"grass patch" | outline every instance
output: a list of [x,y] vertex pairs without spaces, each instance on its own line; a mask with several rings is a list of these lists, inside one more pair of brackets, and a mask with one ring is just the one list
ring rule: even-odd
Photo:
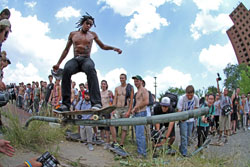
[[55,151],[52,151],[51,146],[55,144],[57,144],[62,140],[63,140],[65,128],[55,127],[56,128],[51,128],[49,124],[50,123],[39,121],[32,121],[29,126],[28,128],[24,128],[21,124],[21,123],[17,115],[9,111],[5,112],[2,112],[2,115],[8,119],[7,121],[7,125],[3,128],[4,136],[5,139],[11,141],[11,144],[17,148],[23,148],[38,152],[43,152],[46,150],[48,150],[54,153],[58,152],[59,148],[60,147],[56,147]]

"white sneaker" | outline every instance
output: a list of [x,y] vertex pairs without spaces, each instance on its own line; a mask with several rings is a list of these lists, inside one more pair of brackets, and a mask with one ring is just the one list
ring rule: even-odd
[[88,146],[89,151],[93,151],[94,149],[93,145],[89,143]]

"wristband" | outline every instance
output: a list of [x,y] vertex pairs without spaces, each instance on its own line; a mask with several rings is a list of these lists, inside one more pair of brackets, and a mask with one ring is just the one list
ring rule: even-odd
[[28,160],[24,162],[28,167],[32,167],[31,163],[30,163]]

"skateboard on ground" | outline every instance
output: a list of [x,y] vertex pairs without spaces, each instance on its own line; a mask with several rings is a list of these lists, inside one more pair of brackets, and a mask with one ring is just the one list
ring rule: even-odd
[[211,141],[211,139],[207,139],[203,144],[202,146],[198,148],[189,155],[188,157],[191,157],[195,155],[201,151],[209,145]]
[[92,109],[84,110],[67,111],[59,111],[55,109],[54,108],[53,112],[61,115],[65,118],[68,119],[76,119],[77,115],[93,115],[93,120],[98,120],[103,119],[103,116],[107,114],[109,114],[115,110],[117,108],[114,106],[109,106],[104,108],[103,108],[99,110]]
[[[79,133],[67,132],[66,135],[66,140],[71,141],[85,143],[87,143],[87,141],[83,141],[82,142],[81,137]],[[94,141],[93,139],[92,144],[98,145],[102,145],[103,143],[103,141],[99,140]]]
[[210,143],[210,145],[217,146],[224,146],[224,142],[222,141],[216,141],[212,143]]
[[120,147],[118,148],[114,148],[110,146],[109,149],[109,150],[118,155],[122,157],[128,157],[129,155],[129,153],[124,150],[124,149]]

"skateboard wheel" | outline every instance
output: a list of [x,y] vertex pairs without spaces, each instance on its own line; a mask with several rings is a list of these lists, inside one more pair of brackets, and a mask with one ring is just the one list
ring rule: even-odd
[[99,118],[99,116],[97,115],[93,115],[93,120],[98,120]]

